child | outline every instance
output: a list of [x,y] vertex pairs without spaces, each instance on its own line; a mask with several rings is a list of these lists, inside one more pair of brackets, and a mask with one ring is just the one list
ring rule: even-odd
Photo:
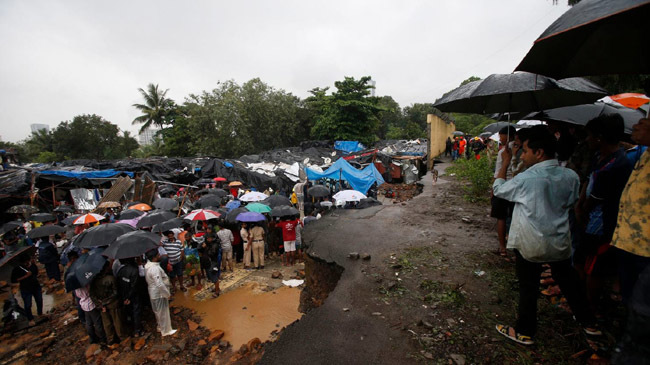
[[148,291],[153,311],[155,315],[159,330],[162,336],[167,336],[172,335],[178,331],[176,329],[172,329],[169,311],[170,283],[169,279],[159,264],[160,257],[157,250],[151,250],[146,253],[148,261],[145,266],[145,276],[148,287]]

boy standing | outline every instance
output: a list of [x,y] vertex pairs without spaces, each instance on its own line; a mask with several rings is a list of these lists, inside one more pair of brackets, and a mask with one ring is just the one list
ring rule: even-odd
[[151,302],[152,309],[155,315],[159,330],[162,336],[172,335],[178,331],[176,329],[172,329],[169,311],[170,284],[169,279],[159,264],[160,257],[157,250],[151,250],[146,253],[148,261],[145,266],[145,277],[148,287],[148,291]]

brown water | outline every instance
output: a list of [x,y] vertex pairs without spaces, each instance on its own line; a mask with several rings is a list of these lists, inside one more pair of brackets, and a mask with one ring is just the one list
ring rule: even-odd
[[[58,294],[54,293],[45,293],[45,288],[43,288],[43,313],[46,314],[52,309],[58,306],[63,303],[67,300],[71,300],[71,294],[67,293]],[[0,295],[0,302],[4,302],[10,295],[9,287],[6,287],[4,291]],[[24,308],[23,301],[19,291],[15,296],[15,297],[19,305]],[[35,316],[36,314],[36,304],[33,300],[32,305],[32,311]]]
[[174,297],[172,305],[188,307],[195,310],[202,318],[201,324],[211,330],[224,330],[224,340],[229,341],[235,350],[257,336],[262,342],[274,339],[273,331],[278,331],[297,320],[303,315],[298,310],[301,289],[297,288],[283,287],[268,292],[262,291],[258,283],[248,283],[238,288],[223,294],[217,298],[200,301],[195,300],[193,295],[195,291],[191,290],[186,293],[179,292]]

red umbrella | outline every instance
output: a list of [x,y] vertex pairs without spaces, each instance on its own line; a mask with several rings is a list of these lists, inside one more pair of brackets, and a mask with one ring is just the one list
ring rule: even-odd
[[88,213],[81,216],[74,220],[73,223],[75,225],[80,225],[94,223],[104,219],[106,218],[104,216],[92,213]]
[[214,180],[212,181],[219,182],[223,182],[227,181],[227,179],[222,177],[217,177],[212,179]]
[[201,221],[220,218],[221,214],[215,211],[207,209],[199,209],[191,212],[184,217],[185,220],[200,221]]
[[611,99],[626,107],[634,109],[638,109],[643,105],[650,102],[650,98],[644,94],[636,93],[621,93],[623,94],[614,95],[610,96]]

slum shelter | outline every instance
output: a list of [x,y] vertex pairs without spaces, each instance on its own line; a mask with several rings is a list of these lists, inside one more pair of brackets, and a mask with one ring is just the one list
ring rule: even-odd
[[308,180],[314,181],[326,178],[338,181],[346,181],[353,189],[366,194],[373,184],[380,185],[384,183],[384,179],[373,163],[369,164],[364,168],[360,170],[355,168],[343,158],[340,158],[325,171],[319,171],[309,168],[305,168],[305,172]]

